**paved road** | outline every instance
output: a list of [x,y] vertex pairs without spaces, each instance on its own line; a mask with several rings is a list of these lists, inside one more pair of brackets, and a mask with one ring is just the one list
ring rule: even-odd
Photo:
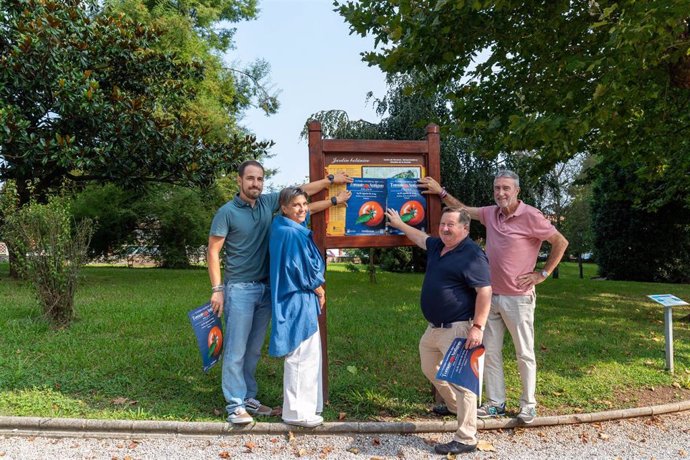
[[[452,433],[438,433],[406,435],[239,435],[196,438],[177,436],[134,438],[63,438],[0,436],[0,460],[17,459],[211,459],[235,458],[248,459],[410,459],[443,458],[433,453],[433,443],[450,441]],[[480,438],[486,449],[463,457],[482,459],[657,459],[690,459],[690,410],[679,413],[598,423],[498,430],[480,432]]]

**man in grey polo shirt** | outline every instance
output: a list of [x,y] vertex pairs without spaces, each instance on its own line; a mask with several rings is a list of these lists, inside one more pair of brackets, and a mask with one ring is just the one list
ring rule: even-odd
[[[219,209],[214,217],[210,231],[208,249],[208,267],[212,290],[211,304],[214,311],[221,316],[226,311],[226,322],[222,369],[222,390],[227,403],[228,421],[235,424],[247,424],[253,421],[252,415],[271,415],[272,409],[260,403],[256,398],[258,386],[254,376],[271,314],[268,254],[269,231],[273,215],[279,209],[278,193],[262,194],[264,179],[264,168],[259,162],[251,160],[240,164],[237,181],[240,190],[234,198]],[[334,183],[342,184],[353,181],[345,174],[336,174],[302,186],[303,190],[311,196]],[[309,208],[314,213],[330,205],[339,204],[347,199],[340,195]],[[225,248],[225,277],[221,280],[220,251]]]

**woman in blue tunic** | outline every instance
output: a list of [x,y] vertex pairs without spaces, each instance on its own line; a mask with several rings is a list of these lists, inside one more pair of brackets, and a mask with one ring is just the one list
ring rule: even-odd
[[321,345],[317,318],[325,302],[325,293],[323,288],[325,264],[321,254],[313,241],[312,234],[305,224],[309,209],[307,194],[297,187],[289,187],[281,191],[279,198],[282,214],[274,218],[271,229],[270,244],[270,279],[273,314],[269,351],[270,356],[285,357],[283,386],[284,394],[282,417],[285,423],[301,426],[313,427],[323,424],[323,418],[319,415],[322,410]]

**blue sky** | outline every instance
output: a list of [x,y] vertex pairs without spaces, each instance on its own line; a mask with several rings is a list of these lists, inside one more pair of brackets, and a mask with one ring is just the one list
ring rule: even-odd
[[256,21],[238,23],[235,39],[236,49],[225,56],[226,62],[248,63],[258,58],[266,59],[271,65],[271,83],[280,91],[279,100],[281,105],[278,113],[269,117],[255,109],[248,111],[242,122],[261,139],[273,139],[276,143],[272,150],[275,156],[265,162],[267,167],[278,168],[279,172],[268,183],[279,186],[303,183],[308,173],[308,145],[298,137],[308,116],[321,110],[344,109],[352,119],[363,119],[374,122],[378,120],[371,105],[365,101],[367,92],[372,90],[376,98],[385,95],[385,75],[376,67],[369,67],[361,60],[360,53],[373,49],[373,40],[349,34],[349,29],[343,18],[334,12],[331,0],[259,0],[260,13]]

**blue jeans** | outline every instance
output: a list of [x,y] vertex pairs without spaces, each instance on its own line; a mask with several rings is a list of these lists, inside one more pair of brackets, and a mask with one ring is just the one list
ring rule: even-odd
[[230,414],[238,407],[244,407],[244,399],[249,398],[255,398],[258,390],[255,373],[271,315],[270,287],[268,283],[258,282],[236,283],[226,284],[224,294],[224,308],[226,323],[224,338],[225,342],[223,353],[222,374],[222,390],[227,403],[226,409]]

